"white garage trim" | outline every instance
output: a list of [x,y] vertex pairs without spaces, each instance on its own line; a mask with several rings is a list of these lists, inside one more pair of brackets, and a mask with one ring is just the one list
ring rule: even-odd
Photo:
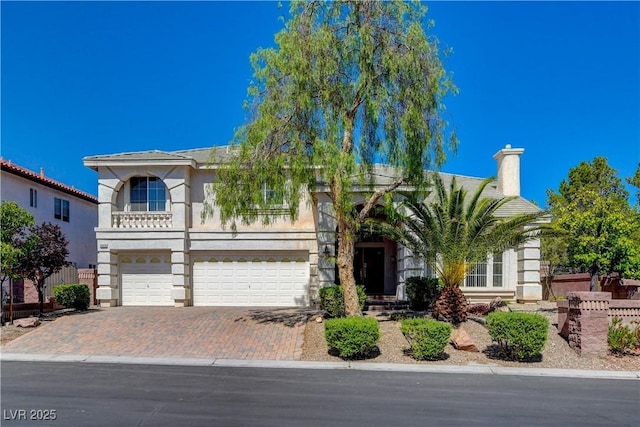
[[193,305],[198,306],[306,306],[308,302],[310,276],[308,252],[291,251],[289,252],[218,252],[195,255],[192,267],[193,293]]
[[122,306],[174,306],[174,301],[171,297],[172,280],[170,254],[158,254],[153,255],[133,254],[120,256],[121,302]]

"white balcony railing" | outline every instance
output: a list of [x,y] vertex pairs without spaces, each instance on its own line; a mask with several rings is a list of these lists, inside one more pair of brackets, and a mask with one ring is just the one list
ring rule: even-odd
[[172,228],[172,212],[112,212],[112,227],[115,228],[135,229],[158,228]]

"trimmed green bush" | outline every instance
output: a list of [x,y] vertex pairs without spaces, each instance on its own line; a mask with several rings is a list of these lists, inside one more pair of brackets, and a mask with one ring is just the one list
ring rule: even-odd
[[406,283],[406,288],[407,296],[409,299],[409,309],[416,311],[426,311],[437,297],[439,295],[441,288],[439,280],[436,278],[429,278],[417,276],[407,278]]
[[636,321],[632,323],[633,327],[627,326],[622,324],[622,320],[618,317],[614,317],[611,323],[608,327],[608,344],[612,353],[621,355],[629,351],[640,347],[640,322]]
[[74,308],[79,311],[83,311],[88,309],[90,304],[90,292],[88,286],[83,284],[66,284],[62,285],[58,285],[54,287],[54,297],[58,303],[69,308]]
[[329,348],[337,351],[339,356],[344,359],[351,359],[365,357],[371,354],[375,347],[380,337],[379,326],[376,318],[366,317],[349,317],[345,318],[328,319],[325,323],[325,338]]
[[[345,317],[344,299],[342,286],[330,286],[319,289],[320,304],[321,309],[325,311],[330,317],[337,318]],[[366,296],[364,286],[357,286],[358,297],[359,301],[360,311],[363,310],[366,300]]]
[[447,323],[425,318],[417,318],[403,320],[400,327],[403,334],[407,339],[411,347],[413,357],[419,360],[430,359],[436,358],[443,353],[446,346],[449,341],[452,329],[451,325]]
[[493,341],[497,342],[503,354],[510,359],[519,360],[529,359],[540,354],[547,338],[549,323],[545,317],[538,314],[513,312],[493,312],[488,315],[486,319],[486,325]]

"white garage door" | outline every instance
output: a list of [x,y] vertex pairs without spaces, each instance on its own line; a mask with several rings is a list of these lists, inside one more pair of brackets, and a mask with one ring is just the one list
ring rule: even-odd
[[204,257],[196,256],[193,265],[193,301],[195,306],[304,306],[308,303],[309,270],[308,253],[296,253],[272,255],[258,254],[214,254]]
[[122,297],[122,306],[173,306],[174,302],[171,296],[172,279],[171,270],[170,255],[139,255],[125,256],[121,257],[120,262]]

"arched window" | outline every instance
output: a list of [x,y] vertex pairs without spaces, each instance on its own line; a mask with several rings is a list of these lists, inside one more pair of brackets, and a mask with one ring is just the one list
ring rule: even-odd
[[162,181],[156,177],[132,177],[130,180],[130,211],[166,211],[167,196],[166,193],[166,187]]

